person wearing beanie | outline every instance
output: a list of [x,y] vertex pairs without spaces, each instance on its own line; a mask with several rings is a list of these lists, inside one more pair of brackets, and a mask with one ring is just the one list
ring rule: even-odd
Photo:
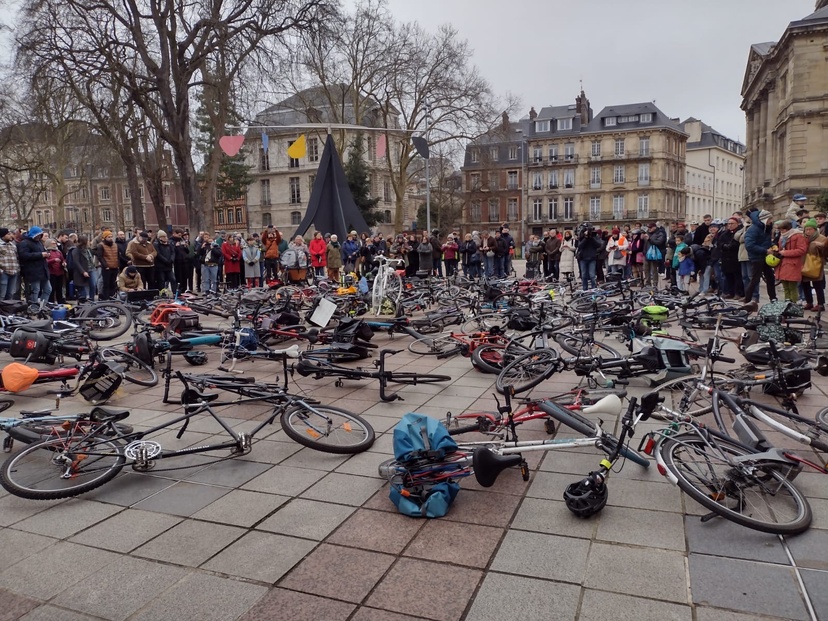
[[[803,223],[803,233],[808,243],[808,248],[803,268],[802,281],[802,291],[805,302],[804,311],[824,312],[825,302],[825,279],[824,268],[826,256],[828,238],[821,234],[818,222],[814,217]],[[807,272],[812,265],[820,267],[816,275]],[[815,291],[817,304],[814,305],[813,291]]]
[[807,198],[804,194],[798,193],[794,195],[786,213],[784,218],[791,221],[794,228],[798,227],[798,222],[803,216],[807,216],[810,212],[805,207],[807,202]]
[[749,305],[748,310],[758,310],[759,294],[758,286],[760,281],[764,277],[769,298],[772,302],[776,300],[776,281],[774,271],[766,262],[767,251],[772,245],[772,237],[773,229],[772,214],[766,210],[754,210],[749,212],[751,223],[744,236],[744,243],[750,263],[750,279],[745,289],[744,303]]
[[27,298],[30,303],[35,303],[41,301],[48,301],[51,291],[46,260],[48,253],[43,244],[43,231],[40,227],[32,226],[20,241],[17,247],[21,276],[27,287]]
[[12,233],[8,228],[2,227],[0,230],[0,300],[11,300],[18,288],[20,275],[20,266],[17,247]]
[[778,246],[773,246],[768,249],[767,254],[773,254],[781,259],[781,263],[776,267],[775,274],[776,279],[782,282],[784,292],[786,300],[795,304],[799,299],[799,284],[802,279],[802,268],[804,261],[804,256],[808,250],[808,242],[801,229],[795,228],[790,220],[785,219],[776,222],[776,228],[780,231]]
[[123,292],[128,292],[142,290],[144,286],[141,275],[135,266],[130,265],[125,268],[120,273],[117,278],[117,283],[118,291]]
[[115,244],[113,232],[107,229],[102,232],[100,241],[94,250],[96,256],[101,267],[102,285],[101,298],[107,300],[115,296],[117,285],[117,279],[119,272],[119,267],[118,248]]
[[618,228],[613,228],[606,244],[607,258],[607,270],[608,274],[620,274],[625,270],[627,262],[627,255],[630,245],[630,243],[626,236],[622,235]]
[[49,276],[51,289],[50,302],[56,302],[60,304],[66,304],[64,293],[66,264],[65,257],[58,247],[57,241],[53,239],[49,239],[44,243],[46,250],[49,254],[47,258],[47,268]]

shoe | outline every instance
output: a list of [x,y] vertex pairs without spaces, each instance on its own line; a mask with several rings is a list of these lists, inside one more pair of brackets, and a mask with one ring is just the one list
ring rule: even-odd
[[725,295],[724,294],[723,299],[728,300],[736,299],[734,298],[737,296],[731,295]]
[[811,303],[807,303],[803,306],[803,310],[808,311],[812,310],[813,309],[813,305]]
[[749,302],[751,303],[746,304],[742,307],[742,311],[743,309],[749,313],[756,312],[758,309],[758,303],[754,301]]
[[824,311],[825,310],[823,305],[817,305],[813,307],[813,312],[819,313]]

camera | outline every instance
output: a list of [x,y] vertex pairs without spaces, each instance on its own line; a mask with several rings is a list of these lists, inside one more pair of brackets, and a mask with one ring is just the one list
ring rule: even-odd
[[575,231],[576,238],[582,238],[586,236],[590,235],[594,232],[592,224],[588,221],[580,223]]

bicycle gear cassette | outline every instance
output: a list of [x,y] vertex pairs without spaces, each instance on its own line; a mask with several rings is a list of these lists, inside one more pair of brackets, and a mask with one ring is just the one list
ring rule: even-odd
[[127,445],[123,451],[126,457],[135,461],[146,461],[154,458],[162,452],[162,447],[158,442],[145,440],[136,440]]

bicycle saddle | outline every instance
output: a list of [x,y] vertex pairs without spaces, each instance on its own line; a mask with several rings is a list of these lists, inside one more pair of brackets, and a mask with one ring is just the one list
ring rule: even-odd
[[123,420],[129,416],[130,412],[128,409],[113,408],[107,407],[97,406],[90,412],[90,420],[97,422],[102,422],[106,420],[117,421]]
[[473,454],[473,465],[475,477],[478,483],[483,487],[491,487],[495,482],[500,473],[507,468],[520,465],[524,458],[519,454],[499,455],[486,448],[477,448]]
[[186,406],[202,402],[211,402],[216,400],[220,397],[218,393],[203,393],[195,389],[187,389],[182,392],[181,399],[182,405]]
[[20,418],[28,418],[48,416],[52,414],[54,410],[51,408],[47,408],[39,410],[24,410],[20,411]]
[[309,343],[314,344],[318,342],[318,338],[319,330],[315,328],[313,328],[305,332],[297,332],[297,337],[308,339]]
[[53,324],[52,320],[38,320],[36,321],[32,321],[28,323],[17,326],[17,329],[27,332],[40,332],[53,333]]

